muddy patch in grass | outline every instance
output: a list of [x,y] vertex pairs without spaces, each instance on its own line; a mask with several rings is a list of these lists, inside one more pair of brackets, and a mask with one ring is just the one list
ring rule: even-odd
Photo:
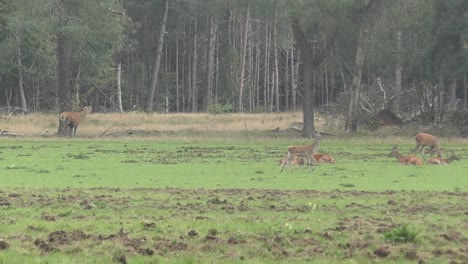
[[[424,263],[436,258],[442,262],[463,263],[468,257],[466,229],[467,194],[454,192],[394,192],[341,191],[229,189],[146,189],[117,189],[105,188],[79,189],[59,189],[13,190],[1,193],[0,202],[11,211],[0,218],[2,225],[26,226],[24,229],[8,229],[0,237],[0,250],[26,251],[32,247],[37,249],[37,258],[47,260],[57,254],[78,255],[85,251],[90,256],[99,256],[103,254],[116,262],[131,263],[133,258],[159,257],[172,260],[189,258],[201,261],[213,258],[234,261],[241,259],[262,262],[293,262],[297,260],[325,261],[331,258],[335,261],[364,260],[371,262],[381,259],[397,260],[402,259]],[[385,240],[384,236],[404,225],[418,234],[417,241]]]

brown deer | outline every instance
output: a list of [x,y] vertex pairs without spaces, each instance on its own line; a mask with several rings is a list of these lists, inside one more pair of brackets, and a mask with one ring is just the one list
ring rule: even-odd
[[[298,166],[305,165],[306,161],[305,157],[295,156],[291,159],[290,164],[293,165]],[[286,155],[279,161],[279,165],[282,165],[288,158],[288,156]]]
[[59,116],[59,126],[63,126],[65,130],[66,129],[69,129],[69,136],[75,136],[77,128],[82,118],[83,120],[85,116],[85,115],[91,112],[92,111],[91,106],[87,106],[82,108],[80,112],[62,112]]
[[422,165],[423,163],[421,159],[415,156],[401,156],[397,149],[397,145],[396,147],[395,145],[389,154],[389,157],[395,157],[399,160],[400,164],[405,165]]
[[433,158],[434,154],[434,150],[437,150],[438,155],[441,155],[439,144],[437,137],[427,133],[417,133],[415,137],[416,142],[416,146],[412,153],[415,153],[420,147],[420,152],[423,158],[424,159],[425,159],[424,152],[425,151],[423,151],[426,146],[430,148],[431,158]]
[[452,153],[450,157],[448,158],[441,158],[443,157],[439,154],[437,158],[428,159],[427,164],[438,165],[447,165],[453,161],[456,160],[460,160],[460,158],[452,151],[451,151]]
[[311,161],[314,160],[313,154],[315,154],[318,148],[319,143],[321,138],[320,132],[316,132],[313,137],[315,138],[315,139],[314,143],[310,145],[298,146],[292,146],[288,147],[288,152],[287,159],[282,163],[282,167],[281,172],[283,171],[285,163],[286,164],[291,165],[291,160],[296,156],[303,157],[307,159],[307,166],[308,164],[310,170]]
[[319,163],[335,163],[335,160],[333,156],[326,154],[317,153],[313,155],[314,159]]

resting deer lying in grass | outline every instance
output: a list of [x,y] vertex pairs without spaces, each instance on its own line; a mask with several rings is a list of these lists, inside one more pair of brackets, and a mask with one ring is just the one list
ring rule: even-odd
[[[335,160],[333,156],[326,154],[317,153],[313,155],[314,160],[318,163],[335,163]],[[295,156],[291,159],[290,164],[293,165],[299,166],[301,165],[305,165],[307,160],[303,157],[297,156]],[[286,154],[279,162],[280,166],[281,165],[287,160],[288,156]]]
[[90,106],[87,106],[82,108],[80,112],[62,112],[59,117],[59,126],[64,126],[65,129],[69,129],[69,136],[75,136],[77,128],[82,118],[83,120],[85,116],[85,115],[91,112],[92,111]]
[[[290,164],[293,165],[298,166],[305,165],[306,161],[305,157],[295,156],[291,159]],[[287,161],[288,157],[286,154],[279,162],[280,166],[281,165],[286,161]]]
[[430,148],[431,159],[434,155],[434,150],[437,150],[438,155],[441,155],[439,144],[437,137],[427,133],[417,133],[415,137],[416,142],[416,146],[412,153],[415,153],[420,147],[420,152],[423,158],[424,159],[425,159],[424,152],[425,151],[423,151],[426,146]]
[[394,146],[389,155],[389,157],[396,157],[402,165],[422,165],[423,163],[421,159],[415,156],[401,156],[397,149],[397,146]]
[[291,164],[291,160],[296,156],[303,157],[307,159],[307,165],[310,166],[313,159],[315,160],[313,156],[315,154],[319,144],[321,137],[320,133],[316,132],[314,136],[315,140],[313,144],[309,145],[301,146],[292,146],[288,147],[288,152],[287,159],[282,163],[282,167],[281,172],[282,172],[286,163],[290,166]]
[[443,157],[439,154],[437,158],[428,159],[427,164],[438,165],[447,165],[453,161],[455,160],[459,160],[461,159],[457,156],[455,154],[452,150],[452,155],[448,158],[441,158]]
[[326,154],[317,153],[313,155],[314,159],[319,163],[335,163],[335,160],[333,156]]

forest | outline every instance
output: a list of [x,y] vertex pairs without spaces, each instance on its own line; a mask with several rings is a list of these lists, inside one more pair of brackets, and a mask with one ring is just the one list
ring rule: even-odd
[[[313,130],[315,112],[345,117],[347,131],[355,131],[363,118],[385,112],[404,120],[414,120],[426,124],[440,124],[450,113],[466,111],[468,103],[468,57],[467,0],[296,0],[125,0],[1,0],[0,8],[0,112],[10,115],[37,112],[57,112],[75,110],[83,106],[92,106],[93,112],[147,112],[176,113],[181,112],[236,113],[302,111],[304,115],[304,130],[306,134]],[[468,124],[465,114],[456,122]]]

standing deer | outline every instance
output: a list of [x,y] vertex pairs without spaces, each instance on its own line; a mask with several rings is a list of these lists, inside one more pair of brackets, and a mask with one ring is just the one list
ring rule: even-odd
[[395,157],[399,160],[400,164],[405,165],[422,165],[423,163],[421,159],[415,156],[401,156],[397,149],[397,145],[396,147],[395,145],[389,154],[389,157]]
[[439,154],[437,158],[428,159],[427,164],[438,165],[447,165],[453,161],[455,160],[459,160],[461,159],[457,156],[455,154],[452,150],[452,155],[448,158],[441,158],[443,157]]
[[65,129],[69,129],[69,136],[75,136],[77,128],[82,118],[83,120],[85,116],[85,115],[91,112],[92,111],[91,106],[87,106],[82,108],[80,112],[62,112],[59,116],[59,127],[64,126]]
[[286,163],[290,166],[291,162],[292,159],[296,156],[302,157],[306,158],[308,162],[307,165],[309,166],[309,170],[311,170],[310,163],[311,165],[311,160],[314,159],[315,160],[313,156],[316,152],[321,138],[320,132],[316,132],[314,136],[315,140],[313,144],[309,145],[299,146],[289,146],[288,149],[288,155],[286,160],[282,163],[282,167],[281,172],[282,172]]
[[436,148],[438,155],[441,155],[439,144],[437,137],[427,133],[417,133],[415,137],[416,142],[416,146],[412,153],[415,153],[420,147],[420,152],[423,158],[424,159],[425,159],[424,152],[425,151],[423,151],[426,146],[430,148],[431,158],[434,156],[434,151]]

